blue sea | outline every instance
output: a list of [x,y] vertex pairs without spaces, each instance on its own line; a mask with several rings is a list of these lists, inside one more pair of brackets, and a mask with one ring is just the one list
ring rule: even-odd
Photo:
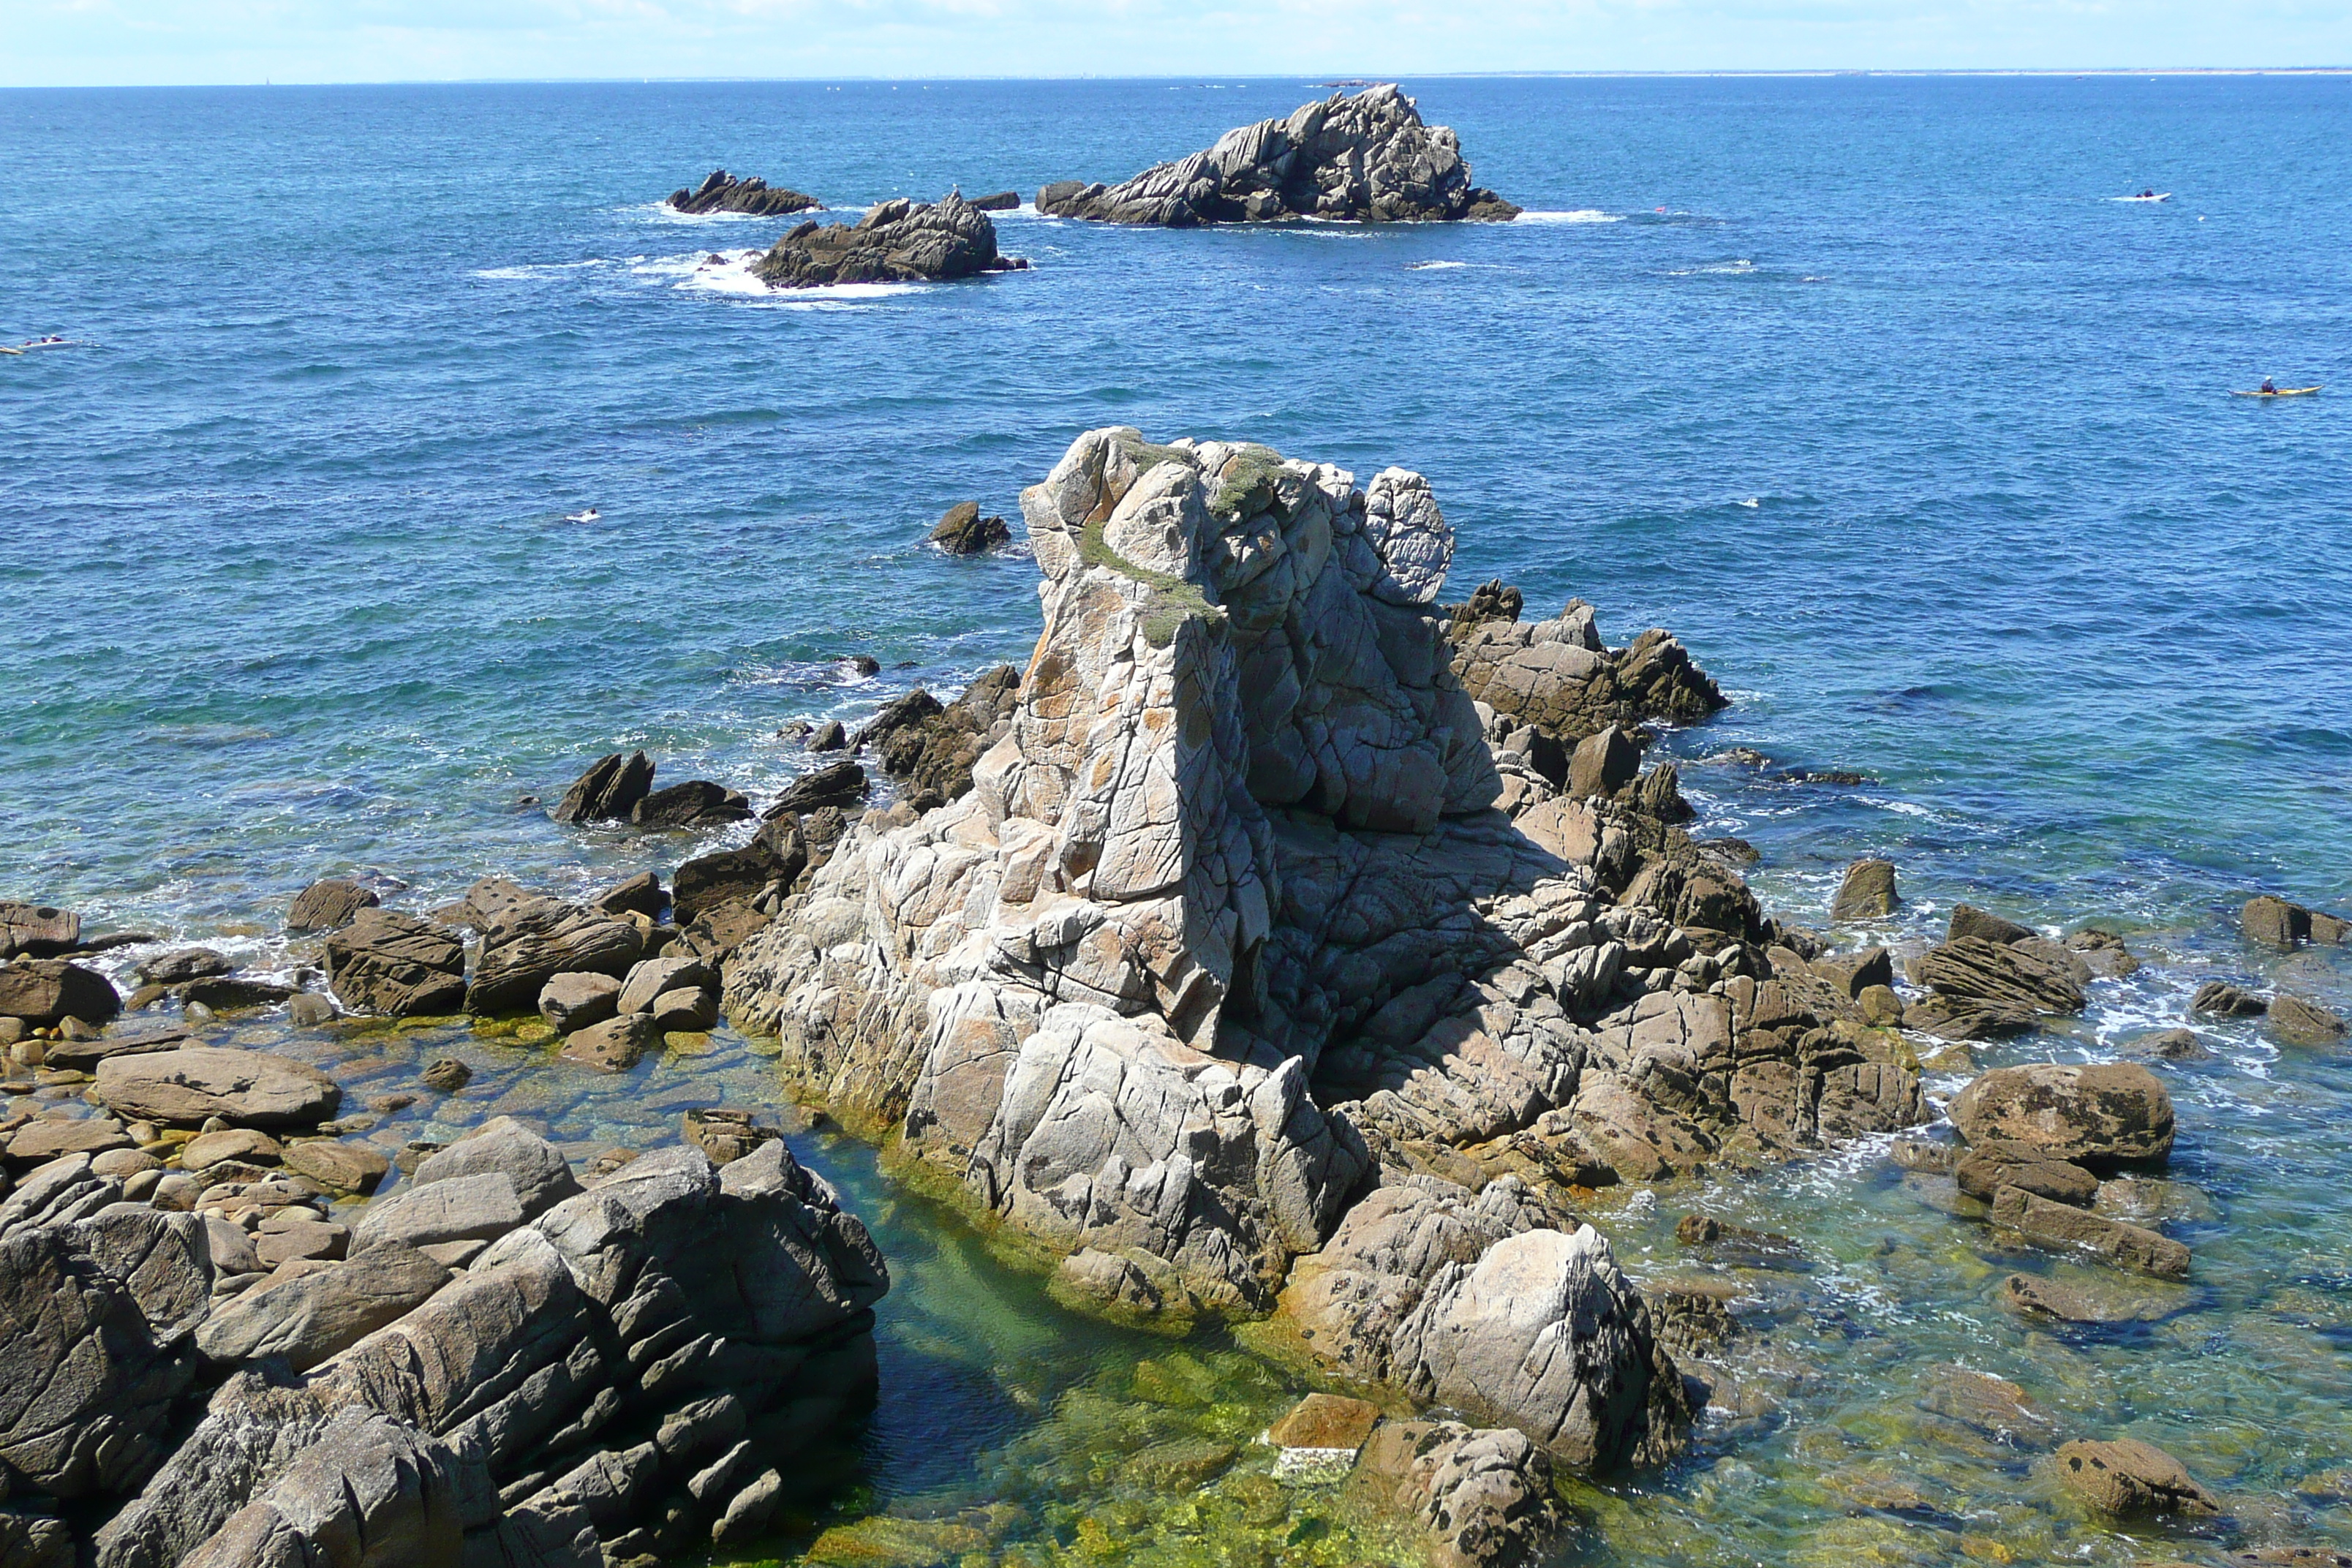
[[[769,792],[807,764],[786,724],[862,715],[918,683],[946,691],[1034,642],[1036,570],[1020,552],[954,561],[922,538],[956,500],[1003,514],[1087,427],[1249,439],[1368,474],[1393,463],[1426,472],[1460,539],[1450,597],[1500,575],[1540,615],[1582,595],[1613,643],[1669,626],[1735,700],[1717,721],[1662,738],[1711,830],[1751,839],[1768,903],[1818,926],[1842,866],[1867,853],[1899,864],[1912,936],[1965,899],[2053,930],[2102,922],[2153,962],[2070,1033],[1983,1056],[2107,1056],[2214,975],[2270,984],[2282,967],[2237,943],[2233,911],[2257,889],[2342,909],[2352,874],[2352,76],[1408,80],[1426,119],[1455,127],[1478,179],[1528,209],[1511,225],[1152,233],[999,214],[1000,244],[1032,269],[951,285],[768,295],[741,265],[797,219],[680,218],[658,204],[718,165],[816,194],[832,208],[1128,174],[1328,91],[1310,80],[604,84],[0,92],[0,343],[59,332],[76,344],[0,360],[0,892],[275,963],[284,900],[318,876],[358,874],[421,908],[491,872],[567,891],[676,864],[697,845],[552,825],[543,805],[595,754],[642,746],[662,772]],[[2352,1243],[2343,1236],[2352,1079],[2341,1053],[2282,1052],[2244,1025],[2214,1029],[2215,1063],[2172,1070],[2184,1128],[2175,1173],[2207,1194],[2205,1307],[2126,1342],[2029,1335],[1985,1304],[1980,1234],[1906,1201],[1869,1152],[1706,1199],[1836,1253],[1775,1322],[1824,1370],[1876,1343],[1868,1380],[1798,1379],[1767,1431],[1727,1433],[1666,1479],[1591,1495],[1592,1552],[1659,1562],[2123,1560],[2149,1549],[2042,1506],[2041,1523],[1978,1522],[2027,1557],[1964,1551],[1974,1527],[1820,1489],[1821,1433],[1893,1443],[1854,1404],[1953,1360],[2002,1372],[2079,1435],[2147,1434],[2241,1506],[2232,1540],[2352,1542],[2352,1510],[2297,1487],[2352,1458]],[[1023,1298],[1018,1354],[1067,1366],[1012,1399],[892,1401],[953,1355],[959,1294],[1027,1291],[842,1144],[822,1149],[906,1262],[885,1319],[885,1390],[848,1510],[1000,1474],[1023,1418],[1142,1348]],[[1665,1270],[1681,1197],[1618,1216],[1629,1264]],[[2339,962],[2301,954],[2284,978],[2342,1007],[2352,991]],[[1028,1505],[1066,1536],[1098,1477]],[[2272,403],[2229,396],[2269,377],[2323,394]],[[1855,771],[1865,784],[1787,783],[1785,767]]]

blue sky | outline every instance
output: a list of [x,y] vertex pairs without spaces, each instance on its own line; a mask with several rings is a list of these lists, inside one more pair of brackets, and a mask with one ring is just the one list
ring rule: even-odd
[[2050,68],[2352,65],[2352,0],[1213,0],[1207,5],[1162,0],[0,0],[0,86],[355,81],[502,78],[1407,74],[1483,71]]

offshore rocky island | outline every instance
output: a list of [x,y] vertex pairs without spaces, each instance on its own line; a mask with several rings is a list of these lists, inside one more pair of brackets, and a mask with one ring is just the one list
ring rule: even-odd
[[[797,1462],[879,1396],[870,1331],[889,1267],[838,1193],[793,1157],[778,1107],[664,1100],[636,1142],[583,1156],[544,1137],[547,1082],[708,1052],[719,1016],[767,1044],[756,1076],[849,1130],[1084,1310],[1170,1334],[1225,1323],[1285,1400],[1251,1436],[1272,1480],[1227,1439],[1161,1437],[1135,1464],[1274,1526],[1295,1489],[1337,1487],[1432,1563],[1536,1563],[1577,1536],[1559,1483],[1671,1459],[1705,1412],[1761,1409],[1772,1373],[1710,1278],[1636,1289],[1606,1237],[1629,1189],[1886,1139],[1919,1198],[2011,1240],[2097,1264],[2093,1283],[2014,1273],[2003,1304],[2037,1323],[2112,1325],[2168,1315],[2193,1258],[2168,1235],[2173,1100],[2145,1065],[2017,1066],[1975,1076],[1933,1135],[1921,1062],[2079,1012],[2086,985],[2138,962],[2114,935],[2088,926],[2062,942],[1962,905],[1943,942],[1897,965],[1767,914],[1740,877],[1738,840],[1693,840],[1675,767],[1642,765],[1650,724],[1705,719],[1725,698],[1669,634],[1610,647],[1583,603],[1536,622],[1499,582],[1442,607],[1454,534],[1422,476],[1392,467],[1367,479],[1263,446],[1089,431],[1021,499],[1044,606],[1035,652],[945,705],[917,690],[854,734],[813,732],[816,765],[767,810],[708,780],[660,788],[643,753],[603,758],[553,809],[558,821],[748,831],[745,841],[572,903],[487,878],[457,904],[407,912],[350,880],[316,884],[287,912],[320,966],[282,984],[41,905],[1,905],[0,1031],[11,1052],[0,1218],[0,1563],[651,1562],[802,1535]],[[946,1519],[818,1535],[810,1562],[1102,1561],[1110,1537],[1024,1534],[1017,1509],[992,1501]],[[2117,1521],[2207,1521],[2226,1504],[2159,1448],[2084,1433],[2039,1460],[2088,1509]],[[2217,1016],[2263,1012],[2284,1043],[2339,1042],[2343,1021],[2297,995],[2211,985],[2195,1005]],[[1954,1367],[1935,1407],[1982,1431],[2039,1422],[2016,1384]],[[1677,1233],[1693,1255],[1782,1266],[1799,1244],[1695,1212]],[[2345,940],[2337,917],[2257,898],[2245,931],[2278,952]],[[441,1027],[514,1044],[499,1083],[412,1045]],[[1896,906],[1895,868],[1866,860],[1850,870],[1834,914],[1864,923]],[[466,1136],[422,1145],[392,1131],[421,1098],[464,1121]],[[142,985],[125,999],[100,965],[135,951]],[[2161,1060],[2202,1048],[2179,1028],[2149,1038]]]

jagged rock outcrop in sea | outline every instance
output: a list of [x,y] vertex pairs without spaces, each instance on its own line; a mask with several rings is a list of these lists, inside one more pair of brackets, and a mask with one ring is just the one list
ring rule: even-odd
[[679,188],[668,200],[667,205],[679,213],[690,215],[731,212],[758,216],[781,216],[820,206],[818,198],[788,188],[772,187],[757,176],[738,178],[720,169],[715,170],[695,189]]
[[[1491,720],[1456,680],[1437,600],[1454,535],[1421,475],[1391,468],[1360,487],[1347,471],[1222,441],[1151,445],[1130,428],[1089,432],[1022,501],[1044,582],[1045,627],[1002,734],[973,766],[971,794],[918,816],[872,815],[725,968],[728,1011],[739,1026],[780,1036],[786,1073],[851,1126],[904,1131],[899,1154],[1061,1261],[1063,1289],[1133,1315],[1264,1314],[1369,1192],[1426,1177],[1465,1200],[1506,1174],[1551,1191],[1771,1156],[1923,1120],[1916,1075],[1898,1038],[1864,1026],[1846,975],[1809,966],[1815,943],[1765,919],[1738,877],[1700,858],[1678,828],[1671,768],[1574,800],[1486,740]],[[1309,1352],[1334,1372],[1480,1411],[1585,1466],[1664,1450],[1685,1406],[1638,1298],[1570,1215],[1539,1208],[1457,1247],[1416,1250],[1413,1324],[1361,1324],[1360,1362],[1319,1334]],[[1377,1291],[1329,1310],[1373,1312]]]
[[1026,260],[1000,255],[992,221],[957,194],[951,193],[936,204],[916,204],[902,196],[876,205],[855,225],[819,226],[813,218],[792,230],[753,266],[754,274],[772,289],[798,289],[856,283],[932,281],[964,278],[992,271],[1025,269]]
[[1210,149],[1150,169],[1114,186],[1063,180],[1042,187],[1036,200],[1040,213],[1125,224],[1177,226],[1307,218],[1381,222],[1473,219],[1507,222],[1521,209],[1475,184],[1451,128],[1425,126],[1412,100],[1390,84],[1303,105],[1290,115],[1229,131]]

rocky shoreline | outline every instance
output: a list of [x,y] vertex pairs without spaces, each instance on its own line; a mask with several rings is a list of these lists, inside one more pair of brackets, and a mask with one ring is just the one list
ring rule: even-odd
[[[662,787],[643,752],[599,758],[550,814],[647,834],[758,823],[750,838],[572,903],[491,877],[439,910],[394,910],[356,880],[315,883],[287,911],[318,967],[282,984],[200,948],[142,953],[131,998],[87,961],[148,937],[87,937],[69,910],[0,903],[0,1033],[13,1072],[0,1121],[0,1297],[14,1400],[0,1403],[0,1562],[289,1562],[357,1539],[384,1561],[642,1562],[756,1539],[793,1489],[789,1456],[873,1394],[872,1310],[889,1276],[865,1229],[754,1114],[690,1107],[677,1145],[587,1163],[503,1114],[446,1146],[383,1151],[333,1076],[224,1033],[261,1008],[310,1030],[462,1015],[593,1073],[695,1047],[719,1019],[775,1041],[779,1086],[868,1138],[1089,1312],[1174,1332],[1210,1319],[1318,1392],[1266,1431],[1278,1475],[1345,1479],[1418,1530],[1436,1562],[1534,1562],[1574,1533],[1556,1483],[1672,1459],[1705,1410],[1746,1408],[1753,1375],[1727,1300],[1704,1279],[1635,1288],[1605,1236],[1622,1193],[1884,1139],[1916,1200],[2005,1240],[2110,1268],[2112,1287],[2011,1273],[2001,1304],[2034,1323],[2131,1323],[2197,1266],[2168,1227],[2176,1109],[2161,1077],[2137,1063],[1976,1068],[1969,1044],[2044,1028],[2140,962],[2116,933],[2087,925],[2059,940],[1962,904],[1937,942],[1898,952],[1865,939],[1903,905],[1893,864],[1856,862],[1829,911],[1844,942],[1767,914],[1738,872],[1738,841],[1693,839],[1675,764],[1643,765],[1654,726],[1703,721],[1725,698],[1676,639],[1656,629],[1612,647],[1580,600],[1538,622],[1501,583],[1441,606],[1454,537],[1426,480],[1117,427],[1087,433],[1021,500],[1045,592],[1044,631],[1027,668],[984,675],[951,703],[913,691],[857,731],[811,731],[812,768],[767,808],[706,779]],[[2225,1505],[2161,1449],[2101,1435],[2053,1448],[2055,1484],[2116,1519],[2209,1518]],[[2344,1021],[2312,997],[2215,982],[2194,1003],[2303,1049],[2341,1043]],[[2341,917],[2258,896],[2241,916],[2247,940],[2280,953],[2347,940]],[[1694,1257],[1785,1268],[1803,1244],[1693,1213],[1676,1234]],[[2145,1037],[2150,1060],[2193,1060],[2198,1037],[2179,1027]],[[1946,1398],[2008,1409],[2022,1394],[1962,1379]],[[420,1075],[439,1094],[466,1082],[454,1059]],[[1925,1079],[1958,1074],[1968,1086],[1939,1109]]]

